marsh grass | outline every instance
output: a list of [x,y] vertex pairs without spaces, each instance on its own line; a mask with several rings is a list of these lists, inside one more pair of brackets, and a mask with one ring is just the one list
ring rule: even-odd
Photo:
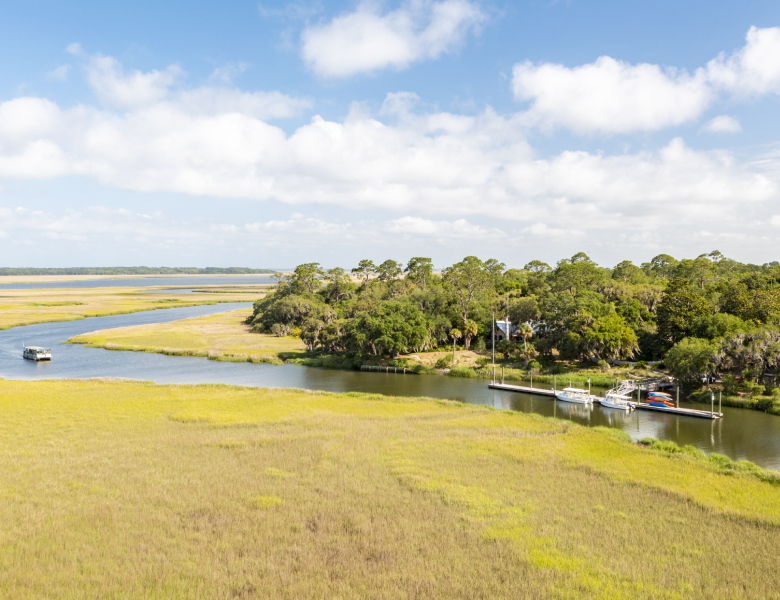
[[780,588],[775,549],[780,541],[780,489],[747,472],[726,473],[711,464],[632,444],[617,436],[545,418],[442,401],[286,390],[249,389],[223,385],[173,386],[103,380],[27,382],[0,381],[0,453],[0,595],[4,598],[738,598],[777,598]]
[[169,322],[96,331],[69,339],[68,343],[76,343],[110,350],[148,352],[179,356],[205,357],[217,361],[282,364],[282,358],[305,356],[305,347],[300,339],[289,337],[281,338],[271,335],[250,333],[250,326],[243,323],[252,310],[241,310]]
[[197,306],[201,305],[256,300],[259,292],[249,292],[242,294],[232,294],[228,298],[224,294],[204,293],[185,294],[174,291],[167,293],[147,293],[149,288],[129,287],[112,287],[110,288],[73,288],[22,290],[0,290],[0,330],[25,325],[47,322],[77,320],[92,317],[126,314],[163,308]]

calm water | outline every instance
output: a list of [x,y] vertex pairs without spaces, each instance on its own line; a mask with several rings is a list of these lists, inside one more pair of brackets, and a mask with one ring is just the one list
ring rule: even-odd
[[69,281],[30,283],[0,283],[0,290],[25,289],[83,288],[114,287],[178,286],[191,286],[218,285],[236,285],[269,284],[276,283],[272,275],[246,275],[244,276],[192,276],[170,277],[163,276],[155,277]]
[[[0,377],[25,380],[51,378],[118,377],[168,383],[220,383],[253,386],[288,387],[337,391],[358,391],[404,396],[425,396],[443,398],[566,419],[590,426],[603,425],[622,429],[636,439],[648,436],[673,440],[679,444],[692,444],[707,452],[719,452],[736,459],[747,459],[766,467],[780,470],[780,417],[752,411],[723,407],[724,418],[716,421],[638,411],[629,414],[597,406],[589,407],[558,402],[542,397],[490,390],[486,381],[443,377],[330,370],[283,365],[217,362],[199,358],[166,356],[157,354],[106,351],[59,343],[73,336],[99,329],[168,321],[250,307],[249,302],[220,305],[169,309],[59,323],[48,323],[0,331]],[[52,347],[54,361],[35,363],[21,358],[22,344]],[[704,405],[686,405],[703,410]]]

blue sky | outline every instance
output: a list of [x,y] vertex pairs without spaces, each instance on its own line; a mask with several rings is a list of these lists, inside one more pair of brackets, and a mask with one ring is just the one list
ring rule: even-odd
[[688,257],[717,249],[734,258],[758,263],[780,259],[780,4],[776,2],[553,2],[495,3],[466,0],[415,0],[406,2],[134,2],[11,2],[0,9],[0,251],[2,266],[151,265],[290,266],[306,260],[349,267],[362,258],[405,260],[414,255],[431,256],[440,267],[472,253],[520,267],[533,258],[553,262],[582,249],[607,267],[627,258],[642,263],[661,251]]

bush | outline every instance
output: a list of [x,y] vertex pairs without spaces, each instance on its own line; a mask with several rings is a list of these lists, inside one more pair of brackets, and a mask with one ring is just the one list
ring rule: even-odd
[[480,357],[475,361],[478,366],[483,367],[489,364],[491,364],[491,359],[487,357]]
[[294,337],[300,337],[302,332],[301,328],[296,326],[291,328],[289,336],[290,335]]
[[758,397],[754,399],[753,404],[753,409],[763,411],[765,412],[772,408],[775,402],[775,398],[770,396],[771,397]]
[[599,369],[603,372],[605,372],[609,371],[610,367],[608,363],[604,360],[602,359],[598,361],[597,365]]
[[646,361],[642,360],[638,361],[637,360],[635,367],[638,369],[647,369],[648,365]]
[[481,337],[476,340],[476,342],[474,346],[474,350],[479,351],[484,351],[486,348],[486,343],[484,338]]
[[534,360],[533,360],[529,362],[528,366],[529,370],[535,370],[535,372],[538,372],[542,367],[542,366],[538,361]]
[[555,363],[552,367],[550,372],[555,375],[564,373],[565,369],[563,365],[559,363]]
[[452,355],[448,354],[438,359],[434,366],[437,368],[444,368],[451,364],[453,359],[452,360]]
[[734,396],[738,394],[739,389],[739,385],[734,376],[730,375],[723,376],[723,381],[722,385],[724,394],[730,396]]
[[454,367],[449,371],[448,375],[452,377],[471,378],[475,378],[478,376],[473,369],[466,367]]
[[660,361],[655,364],[655,368],[660,369],[666,369],[666,366],[664,362],[662,361]]
[[279,323],[275,323],[270,327],[271,334],[272,334],[278,337],[285,337],[289,335],[291,330],[289,324]]

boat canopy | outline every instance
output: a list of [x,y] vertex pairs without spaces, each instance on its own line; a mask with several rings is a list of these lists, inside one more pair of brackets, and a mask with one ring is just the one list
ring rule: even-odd
[[627,396],[613,393],[610,393],[606,395],[611,398],[616,398],[626,400],[632,400],[632,398]]

